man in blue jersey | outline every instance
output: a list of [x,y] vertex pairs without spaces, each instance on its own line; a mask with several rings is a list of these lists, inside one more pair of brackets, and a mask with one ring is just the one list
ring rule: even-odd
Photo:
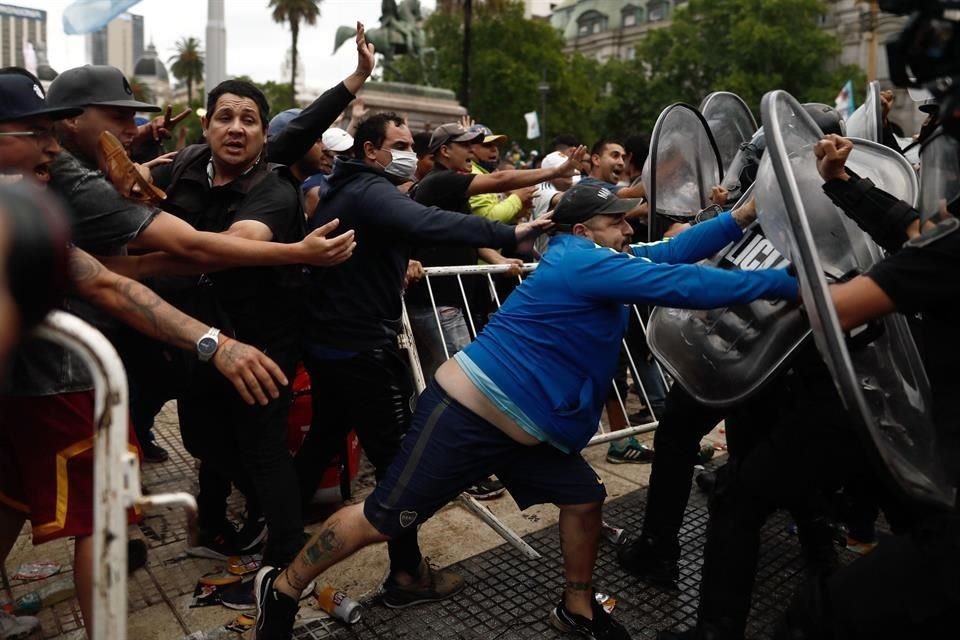
[[631,228],[623,216],[638,202],[619,198],[603,185],[578,185],[565,194],[553,214],[557,230],[538,269],[515,291],[474,342],[442,366],[419,400],[413,423],[385,477],[364,503],[345,508],[330,518],[286,569],[266,567],[257,575],[258,616],[256,640],[290,639],[299,595],[315,576],[365,545],[389,539],[420,524],[477,480],[495,472],[521,508],[552,502],[560,507],[559,526],[566,582],[563,598],[550,614],[552,625],[588,638],[626,639],[630,634],[595,602],[592,575],[601,530],[601,506],[606,494],[602,482],[579,453],[596,430],[628,321],[628,303],[662,304],[674,307],[711,308],[762,299],[798,298],[797,282],[783,270],[731,271],[687,264],[705,258],[739,237],[755,215],[752,204],[697,226],[668,241],[630,246]]

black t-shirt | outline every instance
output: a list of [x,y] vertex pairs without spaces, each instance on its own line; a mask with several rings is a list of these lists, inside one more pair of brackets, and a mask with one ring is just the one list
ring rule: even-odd
[[[420,204],[471,215],[468,190],[476,174],[457,172],[438,164],[417,184],[413,197]],[[416,247],[411,257],[426,266],[459,266],[476,265],[478,261],[478,250],[473,247],[447,245],[430,247]],[[436,305],[463,308],[462,296],[456,278],[445,276],[431,279],[431,283]],[[410,287],[405,295],[408,302],[425,307],[431,303],[425,282],[420,282]],[[477,284],[477,277],[464,278],[464,285],[469,297]]]
[[960,472],[960,403],[956,402],[960,394],[960,331],[957,324],[960,319],[960,224],[954,218],[908,243],[900,250],[874,266],[867,274],[894,302],[899,312],[909,314],[922,313],[922,320],[915,334],[933,390],[933,415],[944,444],[950,448],[950,464]]
[[[211,186],[206,172],[210,154],[206,151],[187,158],[188,166],[179,169],[175,163],[164,170],[154,172],[155,182],[167,191],[166,209],[189,223],[199,231],[221,233],[240,221],[259,221],[271,229],[273,242],[290,243],[302,240],[305,234],[305,222],[297,189],[292,182],[271,170],[263,163],[253,168],[250,172],[223,186]],[[195,291],[175,293],[177,283],[169,281],[160,286],[174,299],[200,301],[196,307],[184,302],[184,310],[202,320],[234,333],[238,339],[262,347],[275,340],[287,338],[295,333],[302,311],[300,305],[302,278],[302,267],[241,267],[215,272],[203,277]],[[213,299],[226,314],[226,318],[216,317],[217,305],[204,306]]]

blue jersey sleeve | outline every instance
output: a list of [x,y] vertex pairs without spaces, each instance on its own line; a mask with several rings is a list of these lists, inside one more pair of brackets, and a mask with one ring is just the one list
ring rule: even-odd
[[772,269],[753,271],[725,270],[713,267],[684,264],[660,264],[611,250],[584,253],[585,258],[573,265],[566,277],[569,286],[596,300],[687,308],[707,309],[745,303],[758,299],[798,299],[799,291],[796,280],[783,269]]
[[631,245],[631,253],[635,256],[645,258],[653,262],[672,264],[691,263],[710,257],[728,244],[741,238],[743,233],[730,213],[723,213],[716,218],[696,225],[671,238],[656,242]]

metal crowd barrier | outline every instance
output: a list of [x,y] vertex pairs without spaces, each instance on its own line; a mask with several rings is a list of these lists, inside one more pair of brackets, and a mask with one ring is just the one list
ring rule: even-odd
[[[493,277],[508,273],[511,269],[511,265],[472,265],[451,267],[426,267],[424,280],[436,324],[446,358],[451,356],[443,337],[444,333],[431,281],[435,278],[455,277],[458,284],[464,316],[471,338],[475,339],[478,333],[463,276],[483,276],[486,280],[487,292],[496,309],[500,309],[501,303]],[[633,384],[640,392],[653,420],[637,425],[630,424],[626,401],[615,381],[610,382],[626,427],[612,432],[600,421],[597,433],[586,446],[594,446],[656,430],[658,420],[648,391],[644,386],[628,340],[624,337],[622,345]],[[462,505],[476,515],[508,542],[530,559],[540,559],[540,554],[493,514],[490,510],[465,492],[459,498]],[[404,299],[402,314],[403,333],[399,337],[400,346],[407,350],[414,379],[418,392],[423,392],[426,382],[406,304]],[[662,369],[654,358],[646,366],[650,367],[655,380],[662,382],[664,391],[669,388],[669,382]],[[639,309],[634,304],[630,311],[646,336],[646,324]],[[517,276],[518,282],[522,282],[523,275],[536,269],[537,263],[526,263],[521,266],[521,275]]]
[[100,332],[79,318],[61,311],[53,311],[35,332],[37,336],[74,351],[80,356],[92,374],[95,394],[94,419],[94,558],[93,576],[94,586],[93,621],[87,621],[89,637],[93,640],[127,640],[127,510],[132,507],[182,505],[187,509],[190,533],[196,532],[197,503],[191,494],[182,492],[142,496],[137,456],[128,450],[128,389],[125,370],[114,348]]

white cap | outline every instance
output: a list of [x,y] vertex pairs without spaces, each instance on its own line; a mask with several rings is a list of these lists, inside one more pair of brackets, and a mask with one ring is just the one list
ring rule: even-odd
[[321,141],[325,147],[335,152],[343,152],[352,148],[354,143],[353,137],[343,129],[334,127],[325,131],[322,135]]
[[569,158],[560,151],[553,151],[545,156],[542,161],[541,166],[544,169],[552,169],[563,165]]

